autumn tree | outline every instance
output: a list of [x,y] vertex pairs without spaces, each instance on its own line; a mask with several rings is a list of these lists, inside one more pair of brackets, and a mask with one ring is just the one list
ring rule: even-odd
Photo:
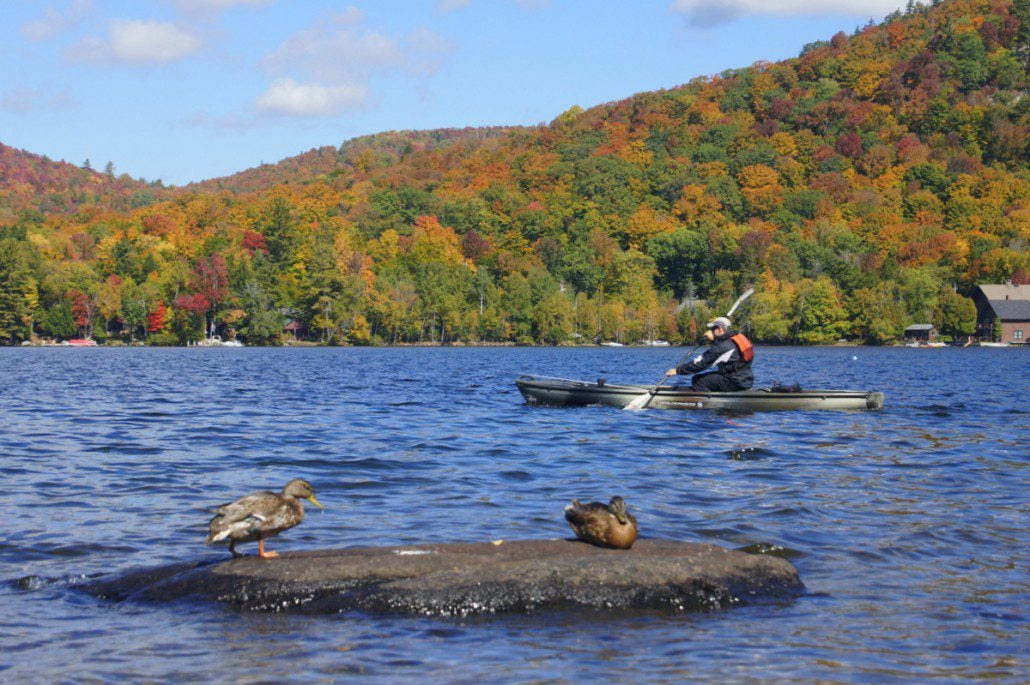
[[148,334],[159,333],[163,331],[165,327],[167,318],[167,310],[164,302],[158,301],[153,308],[147,315],[147,326],[146,330]]
[[97,308],[97,304],[93,296],[84,292],[73,290],[68,293],[71,304],[73,319],[81,337],[89,337],[92,335],[93,325],[96,320]]

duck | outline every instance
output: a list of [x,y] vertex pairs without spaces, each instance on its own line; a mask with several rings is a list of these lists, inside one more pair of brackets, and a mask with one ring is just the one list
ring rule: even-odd
[[637,537],[637,523],[635,517],[627,511],[624,499],[620,496],[613,496],[608,504],[597,502],[582,504],[577,498],[564,508],[564,516],[579,539],[597,546],[618,549],[630,549]]
[[269,491],[255,492],[230,503],[221,505],[214,510],[215,515],[209,523],[209,535],[206,540],[207,545],[229,540],[229,549],[234,559],[243,556],[235,547],[238,542],[258,541],[258,557],[263,558],[274,558],[279,556],[277,552],[265,550],[264,540],[296,526],[304,519],[304,508],[299,500],[306,499],[319,508],[324,508],[315,497],[312,486],[307,480],[297,478],[287,483],[280,494]]

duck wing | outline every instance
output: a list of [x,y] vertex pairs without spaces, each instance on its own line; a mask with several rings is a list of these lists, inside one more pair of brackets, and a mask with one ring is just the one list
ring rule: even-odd
[[291,509],[288,502],[281,495],[265,491],[251,494],[233,502],[219,506],[214,510],[215,516],[210,520],[208,542],[215,542],[229,538],[240,540],[264,533],[277,532],[296,524],[299,520],[289,525],[284,525],[284,520]]
[[592,502],[585,505],[576,501],[565,507],[565,517],[578,537],[584,540],[593,542],[603,539],[614,518],[609,512],[606,505],[598,502]]

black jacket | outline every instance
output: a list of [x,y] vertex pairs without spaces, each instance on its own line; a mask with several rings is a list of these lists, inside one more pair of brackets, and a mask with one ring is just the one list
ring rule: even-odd
[[715,364],[717,372],[730,378],[745,389],[752,387],[754,380],[752,370],[752,361],[744,361],[737,345],[731,338],[740,331],[729,331],[713,341],[707,350],[693,359],[678,366],[676,370],[678,374],[686,375],[696,373]]

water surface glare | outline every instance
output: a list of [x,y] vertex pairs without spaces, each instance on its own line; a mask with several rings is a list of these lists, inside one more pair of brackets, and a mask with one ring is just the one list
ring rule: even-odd
[[[332,681],[358,674],[382,681],[563,681],[608,677],[618,682],[649,680],[968,681],[1027,682],[1027,627],[1027,383],[1030,355],[1019,349],[926,349],[760,348],[755,362],[759,385],[799,382],[804,388],[883,389],[887,402],[880,412],[795,412],[744,414],[525,406],[512,381],[522,373],[654,383],[686,350],[625,348],[267,349],[0,349],[0,563],[0,677],[4,682],[157,680]],[[278,488],[294,476],[310,479],[325,508],[268,545],[276,550],[569,536],[561,511],[566,501],[624,495],[645,536],[786,551],[810,592],[792,603],[705,614],[543,614],[445,619],[356,615],[312,616],[246,613],[209,605],[152,606],[98,601],[72,588],[86,578],[154,564],[228,557],[225,548],[203,546],[209,508],[256,489]]]

